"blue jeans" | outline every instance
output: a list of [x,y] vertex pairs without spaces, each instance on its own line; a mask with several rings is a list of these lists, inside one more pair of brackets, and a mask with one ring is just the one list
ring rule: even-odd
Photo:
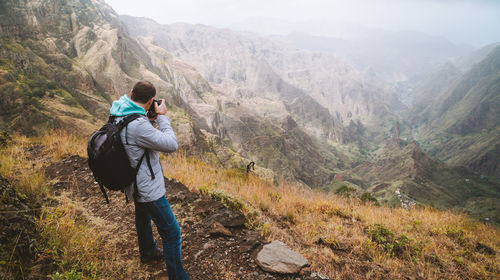
[[184,270],[181,263],[181,235],[180,228],[176,219],[165,196],[155,201],[143,203],[135,202],[135,224],[138,237],[139,249],[141,257],[148,257],[153,254],[156,244],[153,239],[151,219],[153,220],[162,239],[165,261],[169,280],[184,280],[189,278]]

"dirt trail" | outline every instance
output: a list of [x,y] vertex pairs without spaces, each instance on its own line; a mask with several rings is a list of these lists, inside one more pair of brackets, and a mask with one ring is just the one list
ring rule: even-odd
[[[268,273],[260,269],[255,262],[255,256],[262,247],[265,242],[259,233],[245,228],[245,217],[238,211],[227,209],[223,204],[208,197],[191,192],[181,183],[173,179],[166,179],[167,197],[182,229],[183,264],[191,279],[314,279],[305,275],[284,275]],[[109,192],[110,204],[106,204],[104,198],[89,169],[85,158],[77,156],[70,156],[47,167],[45,172],[50,179],[57,179],[54,188],[58,191],[66,190],[70,192],[74,200],[79,200],[83,206],[93,215],[104,220],[108,228],[121,236],[121,259],[139,260],[136,233],[134,227],[134,208],[133,203],[126,203],[124,195],[119,192]],[[163,261],[149,264],[141,264],[141,270],[146,271],[146,279],[166,279]],[[210,235],[210,229],[214,222],[219,222],[231,231],[231,236]],[[161,246],[161,239],[155,231],[156,242]]]

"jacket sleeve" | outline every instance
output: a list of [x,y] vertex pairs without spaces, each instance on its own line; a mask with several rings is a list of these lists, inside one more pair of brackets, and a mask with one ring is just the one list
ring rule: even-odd
[[149,121],[143,118],[140,118],[140,123],[138,123],[136,143],[138,145],[145,148],[162,152],[173,152],[177,150],[178,146],[175,134],[171,126],[170,121],[168,117],[163,115],[159,115],[157,119],[159,124],[159,129],[154,128]]

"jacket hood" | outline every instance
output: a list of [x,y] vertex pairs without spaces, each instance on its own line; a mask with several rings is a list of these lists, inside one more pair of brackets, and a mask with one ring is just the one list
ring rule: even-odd
[[124,116],[137,113],[140,114],[145,115],[146,112],[145,109],[136,104],[130,99],[128,95],[123,95],[120,99],[113,102],[111,107],[110,110],[110,114],[114,116]]

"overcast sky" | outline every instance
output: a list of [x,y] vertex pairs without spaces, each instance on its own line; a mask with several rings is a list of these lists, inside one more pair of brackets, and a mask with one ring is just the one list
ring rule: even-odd
[[244,21],[249,18],[261,17],[281,19],[291,22],[303,22],[313,20],[322,20],[331,22],[340,21],[358,24],[368,27],[396,31],[410,30],[419,31],[432,35],[445,37],[453,42],[470,44],[477,47],[487,44],[500,41],[500,0],[139,0],[104,0],[109,4],[120,14],[148,17],[165,24],[177,22],[198,23],[217,26],[227,26]]

